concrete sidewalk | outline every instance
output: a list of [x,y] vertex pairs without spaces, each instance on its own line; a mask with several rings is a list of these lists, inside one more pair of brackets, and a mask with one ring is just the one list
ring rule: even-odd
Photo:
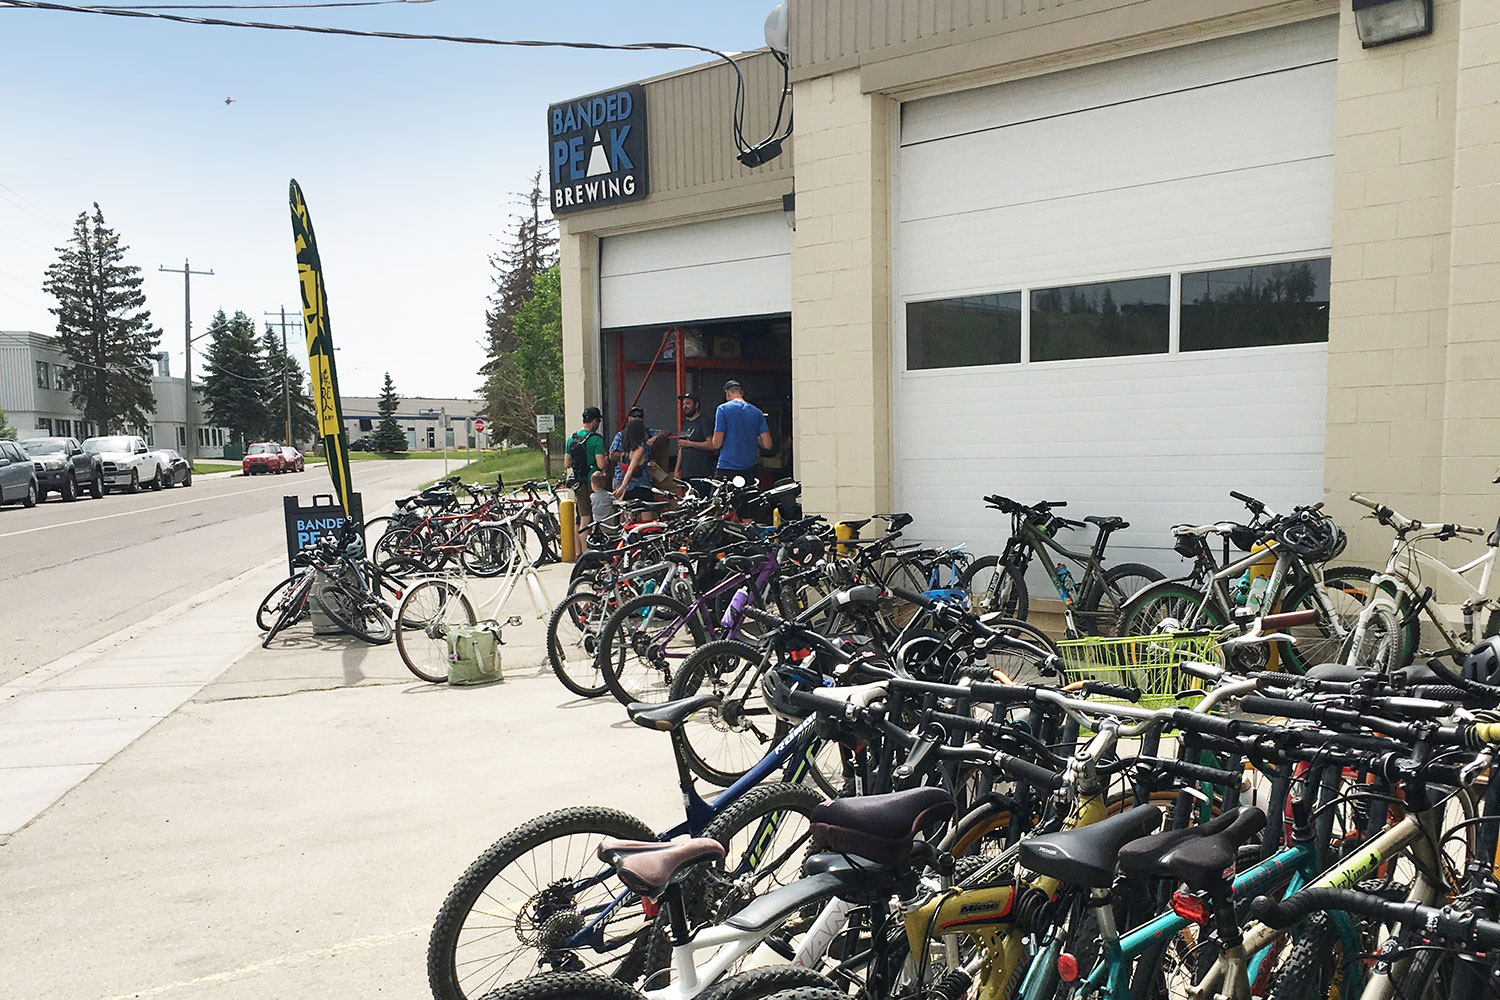
[[[21,825],[1,848],[0,996],[91,998],[159,997],[425,997],[425,941],[443,896],[485,846],[529,818],[565,805],[609,803],[664,828],[682,817],[666,737],[631,726],[613,700],[578,701],[555,680],[542,655],[543,627],[520,594],[508,610],[526,616],[525,626],[506,630],[506,682],[467,690],[419,682],[407,672],[394,647],[313,637],[305,624],[268,650],[260,650],[253,609],[281,571],[272,564],[121,645],[89,651],[8,691],[0,723],[7,823]],[[564,592],[567,567],[550,567],[543,581],[554,599]]]

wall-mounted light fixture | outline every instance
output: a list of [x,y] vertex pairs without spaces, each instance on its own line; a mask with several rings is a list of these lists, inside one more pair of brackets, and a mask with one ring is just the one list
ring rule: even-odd
[[795,192],[790,192],[782,196],[782,203],[785,220],[790,229],[795,231],[796,227],[795,208]]
[[1363,48],[1371,48],[1399,41],[1429,35],[1433,30],[1433,0],[1352,0],[1356,29]]

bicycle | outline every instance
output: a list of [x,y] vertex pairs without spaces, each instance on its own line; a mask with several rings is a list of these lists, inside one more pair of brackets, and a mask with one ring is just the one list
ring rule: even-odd
[[[396,643],[403,662],[418,678],[431,683],[446,682],[448,674],[448,634],[455,626],[474,626],[478,621],[474,604],[469,597],[465,577],[458,578],[430,577],[413,585],[402,599],[396,615],[404,627],[396,634]],[[509,520],[476,523],[476,529],[494,535],[504,535],[506,560],[500,571],[501,581],[495,593],[479,606],[497,614],[507,603],[517,587],[523,580],[538,618],[547,617],[550,606],[524,539],[511,536]],[[503,624],[520,625],[520,617],[512,616]]]
[[[1105,569],[1102,560],[1111,534],[1129,527],[1129,523],[1118,517],[1089,516],[1078,522],[1053,513],[1068,504],[1062,501],[1042,501],[1028,506],[997,494],[984,497],[986,507],[1012,516],[1012,533],[1000,555],[976,558],[958,579],[958,586],[969,593],[972,606],[980,613],[995,612],[1025,621],[1029,612],[1029,594],[1025,575],[1033,560],[1038,558],[1063,603],[1068,637],[1113,632],[1120,610],[1130,598],[1142,588],[1165,577],[1160,571],[1140,563],[1124,563]],[[1057,531],[1084,528],[1092,523],[1097,533],[1088,551],[1073,550],[1062,545],[1056,538]],[[1072,562],[1082,567],[1082,579],[1075,579],[1065,563]]]
[[[1457,660],[1480,639],[1500,633],[1500,579],[1493,573],[1500,554],[1500,524],[1487,536],[1485,553],[1456,568],[1417,546],[1422,540],[1448,541],[1464,535],[1484,536],[1484,529],[1451,523],[1431,524],[1406,517],[1389,507],[1356,493],[1349,500],[1372,510],[1370,516],[1396,533],[1386,565],[1369,580],[1372,598],[1364,603],[1341,652],[1340,663],[1393,671],[1413,662],[1421,637],[1421,617],[1424,613],[1445,645],[1432,653]],[[1456,631],[1435,606],[1436,591],[1426,578],[1435,578],[1435,584],[1461,596],[1460,611],[1462,626]],[[1476,572],[1480,575],[1477,584],[1468,578]]]
[[314,601],[341,630],[373,644],[388,644],[396,630],[387,596],[399,601],[403,596],[404,578],[361,557],[365,548],[357,534],[340,539],[326,537],[294,557],[294,573],[271,589],[257,609],[257,623],[267,630],[261,645],[266,649],[277,633],[311,615]]

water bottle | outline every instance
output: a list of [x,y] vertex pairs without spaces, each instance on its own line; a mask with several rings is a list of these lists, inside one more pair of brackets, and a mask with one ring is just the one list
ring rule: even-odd
[[1077,588],[1070,571],[1064,564],[1057,564],[1056,569],[1058,580],[1057,588],[1060,598],[1069,606],[1073,605]]
[[1252,582],[1245,603],[1246,613],[1253,616],[1259,614],[1269,583],[1269,578],[1264,576],[1257,576]]
[[1248,598],[1252,576],[1250,571],[1246,570],[1236,581],[1231,596],[1231,600],[1236,607],[1244,607]]
[[741,618],[743,610],[750,601],[751,594],[747,588],[741,588],[733,595],[720,623],[721,627],[725,629],[732,629]]

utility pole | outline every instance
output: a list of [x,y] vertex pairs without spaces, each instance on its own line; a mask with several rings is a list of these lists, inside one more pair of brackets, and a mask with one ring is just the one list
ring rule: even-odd
[[215,271],[193,271],[185,257],[184,266],[180,271],[159,266],[159,271],[165,273],[182,274],[184,279],[185,315],[184,408],[185,432],[184,451],[190,464],[196,456],[196,444],[192,414],[193,396],[191,381],[191,349],[194,339],[191,332],[191,310],[190,279],[193,274],[213,276]]
[[[288,444],[293,444],[292,437],[291,403],[290,399],[288,374],[289,366],[286,362],[287,354],[287,338],[286,331],[288,324],[285,306],[279,309],[284,362],[283,367],[283,390],[285,406],[284,442]],[[303,326],[302,321],[293,319],[292,324],[299,327]],[[274,316],[278,314],[266,311],[265,316]]]

